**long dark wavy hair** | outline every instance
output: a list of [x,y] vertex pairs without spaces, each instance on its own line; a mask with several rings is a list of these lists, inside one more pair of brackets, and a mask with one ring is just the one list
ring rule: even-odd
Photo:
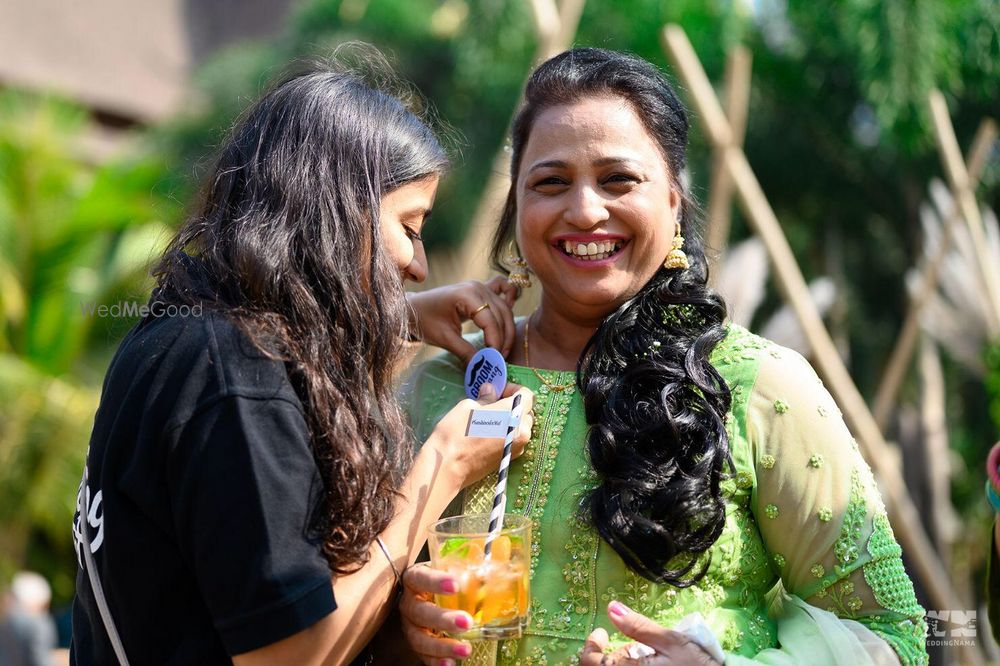
[[366,75],[344,71],[332,63],[311,62],[279,82],[244,112],[232,129],[204,183],[198,204],[153,271],[158,286],[154,296],[162,301],[195,304],[230,317],[269,356],[283,360],[306,415],[312,448],[324,484],[311,518],[332,572],[342,574],[359,568],[367,559],[370,545],[390,521],[401,476],[409,460],[408,431],[393,392],[392,371],[407,333],[408,313],[399,268],[382,248],[379,219],[381,197],[395,188],[445,172],[449,159],[431,128],[397,97],[381,90],[389,80],[382,66],[378,87],[366,83]]
[[613,96],[626,99],[660,148],[682,202],[679,219],[690,269],[660,269],[641,290],[604,319],[582,352],[577,369],[577,382],[583,397],[589,430],[587,447],[601,484],[584,498],[583,515],[630,567],[648,579],[685,588],[702,578],[710,562],[702,556],[719,537],[725,522],[725,507],[718,483],[732,469],[724,418],[732,403],[728,385],[709,361],[710,352],[724,337],[725,306],[721,298],[707,288],[707,263],[696,230],[696,206],[679,179],[685,165],[688,121],[682,104],[664,75],[656,67],[638,57],[602,49],[580,48],[559,54],[541,65],[528,80],[524,102],[512,125],[511,186],[492,247],[493,264],[502,271],[501,256],[514,234],[517,215],[516,188],[522,153],[540,111],[594,96]]

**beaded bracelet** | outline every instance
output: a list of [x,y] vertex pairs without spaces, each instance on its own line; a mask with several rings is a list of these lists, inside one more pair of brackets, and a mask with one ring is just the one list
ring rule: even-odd
[[996,493],[1000,494],[1000,442],[997,442],[991,449],[988,455],[987,462],[987,471],[988,477]]
[[987,480],[985,486],[986,495],[995,512],[1000,513],[1000,497],[993,487],[989,480]]

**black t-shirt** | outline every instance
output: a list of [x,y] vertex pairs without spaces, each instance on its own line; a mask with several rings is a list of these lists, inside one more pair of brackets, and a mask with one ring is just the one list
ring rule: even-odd
[[287,637],[317,622],[335,609],[331,576],[317,540],[310,537],[311,510],[322,484],[310,447],[306,422],[283,363],[265,357],[230,320],[207,311],[198,316],[148,316],[124,339],[109,368],[96,418],[73,526],[80,568],[77,577],[71,660],[75,665],[116,663],[82,560],[81,526],[86,525],[107,602],[131,664],[185,664],[230,663],[229,656],[259,648]]

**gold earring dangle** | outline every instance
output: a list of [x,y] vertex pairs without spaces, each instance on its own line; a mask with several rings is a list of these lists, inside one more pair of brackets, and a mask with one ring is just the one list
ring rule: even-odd
[[517,250],[513,240],[509,246],[507,258],[507,264],[512,267],[508,276],[508,280],[510,284],[521,289],[526,289],[532,286],[530,275],[527,269],[527,263]]
[[669,269],[685,269],[689,268],[689,262],[686,254],[682,248],[685,240],[681,234],[680,227],[678,224],[676,234],[672,242],[672,249],[668,254],[663,264],[664,268]]

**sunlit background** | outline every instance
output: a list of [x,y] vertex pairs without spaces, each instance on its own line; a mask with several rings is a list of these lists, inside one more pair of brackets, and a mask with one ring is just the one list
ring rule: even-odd
[[[51,582],[62,644],[69,641],[66,619],[76,568],[69,526],[106,363],[136,316],[97,316],[95,307],[147,299],[149,262],[179,223],[213,149],[238,112],[297,56],[328,53],[345,40],[375,43],[431,103],[447,132],[457,168],[443,185],[428,232],[432,283],[486,274],[482,249],[465,243],[473,220],[489,225],[497,211],[481,201],[490,176],[502,177],[504,135],[526,76],[545,46],[590,45],[637,52],[681,81],[660,43],[663,25],[680,24],[725,104],[727,65],[741,46],[749,56],[745,154],[779,220],[840,354],[866,400],[874,403],[908,311],[908,289],[920,296],[921,270],[938,249],[953,202],[927,99],[933,89],[942,91],[955,135],[967,161],[984,119],[1000,114],[1000,3],[996,0],[848,0],[832,3],[798,0],[587,0],[578,19],[547,24],[542,0],[4,0],[0,5],[0,591],[17,569],[38,570]],[[884,433],[904,469],[906,483],[946,570],[939,572],[978,613],[982,653],[997,660],[996,646],[986,637],[982,585],[992,515],[983,497],[984,455],[1000,434],[1000,331],[991,326],[977,261],[1000,263],[1000,238],[994,213],[1000,200],[1000,148],[995,135],[980,153],[982,166],[974,190],[988,243],[978,248],[959,225],[924,313],[898,393],[883,406]],[[733,316],[757,332],[810,353],[795,318],[784,305],[764,249],[737,204],[724,199],[713,210],[717,286],[728,297]],[[713,150],[690,95],[680,86],[694,118],[688,177],[694,194],[707,206],[713,186]],[[958,651],[935,650],[932,663],[957,663]],[[569,34],[545,34],[548,24]]]

